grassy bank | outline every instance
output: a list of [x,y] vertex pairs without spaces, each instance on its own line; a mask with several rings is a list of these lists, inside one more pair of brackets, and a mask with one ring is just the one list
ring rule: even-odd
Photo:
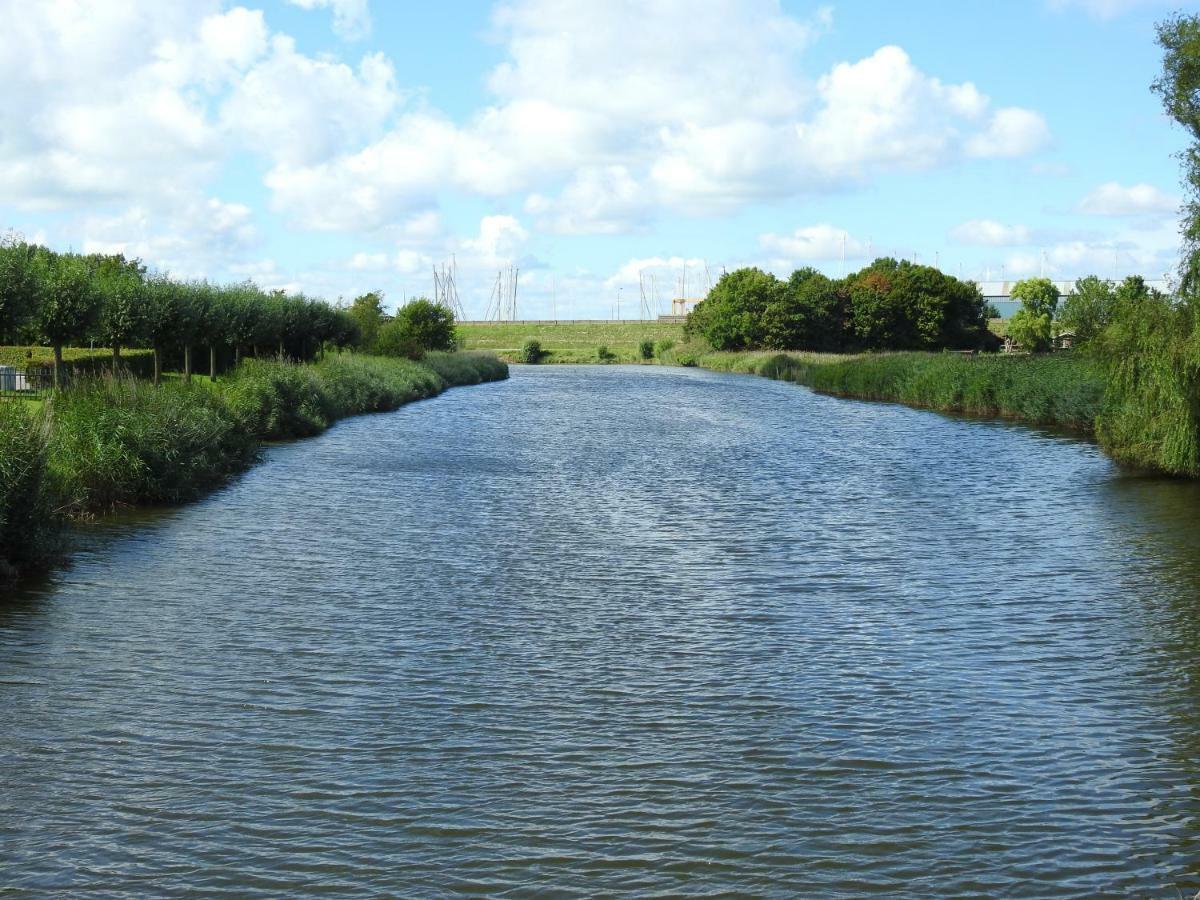
[[663,362],[681,362],[716,370],[751,374],[803,384],[821,392],[845,397],[894,402],[948,412],[1004,417],[1032,424],[1060,427],[1091,434],[1104,405],[1105,379],[1100,369],[1085,357],[1067,354],[1048,356],[968,356],[932,353],[897,353],[845,356],[822,354],[753,352],[688,354],[686,348],[675,355],[667,354]]
[[131,377],[87,379],[36,408],[17,402],[0,403],[0,568],[5,575],[44,568],[57,556],[63,519],[93,515],[120,506],[181,503],[201,496],[256,460],[262,442],[315,435],[345,416],[391,410],[412,401],[435,395],[450,387],[507,378],[507,366],[491,354],[433,354],[420,361],[344,355],[311,365],[249,360],[220,382],[167,383],[157,388]]
[[[617,320],[613,321],[458,323],[458,332],[467,350],[488,350],[511,362],[520,361],[521,350],[526,341],[533,340],[539,343],[544,354],[541,361],[547,363],[633,362],[642,360],[640,344],[647,340],[656,345],[681,342],[683,338],[682,324],[646,321]],[[607,351],[607,357],[600,356],[601,347]]]

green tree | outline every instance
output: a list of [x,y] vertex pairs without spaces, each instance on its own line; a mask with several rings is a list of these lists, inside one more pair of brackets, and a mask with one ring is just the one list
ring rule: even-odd
[[1058,321],[1063,331],[1073,331],[1077,345],[1081,346],[1091,343],[1111,321],[1113,315],[1115,296],[1112,283],[1093,276],[1087,276],[1076,281],[1073,291],[1064,298],[1058,314]]
[[1052,340],[1052,320],[1049,313],[1036,313],[1031,309],[1023,306],[1009,320],[1007,330],[1008,335],[1017,345],[1031,352],[1044,352],[1050,348]]
[[1021,302],[1023,308],[1035,316],[1047,315],[1053,320],[1060,298],[1060,294],[1056,286],[1047,278],[1031,278],[1019,281],[1014,285],[1010,293],[1012,300]]
[[77,256],[57,255],[44,251],[39,256],[38,298],[36,324],[40,337],[53,347],[54,358],[53,379],[55,390],[62,385],[63,345],[84,338],[96,321],[99,305],[99,297],[92,274],[85,260]]
[[456,336],[454,315],[448,308],[424,298],[419,298],[407,303],[397,311],[396,316],[381,329],[377,340],[379,351],[385,355],[420,355],[428,351],[453,351],[456,345]]
[[1162,74],[1152,83],[1152,89],[1160,98],[1167,113],[1186,130],[1192,141],[1191,145],[1180,153],[1185,193],[1181,219],[1182,253],[1180,291],[1186,297],[1191,298],[1200,293],[1200,14],[1179,14],[1158,24],[1157,41],[1164,52]]
[[357,324],[363,346],[369,349],[373,348],[384,321],[383,293],[379,292],[370,292],[354,299],[348,310],[349,314]]
[[15,235],[8,235],[0,240],[0,342],[20,342],[19,333],[36,312],[39,295],[37,260],[37,248],[26,243]]
[[737,350],[762,347],[765,336],[764,316],[769,306],[786,302],[786,286],[773,275],[754,268],[743,268],[723,275],[704,300],[695,307],[688,317],[685,327],[685,333],[699,335],[713,348],[719,350]]
[[102,344],[111,347],[114,374],[119,368],[121,348],[131,343],[141,333],[146,294],[145,284],[140,273],[123,268],[115,268],[97,276],[96,283],[100,296],[98,335]]
[[152,349],[154,370],[153,382],[156,386],[161,383],[164,348],[178,339],[180,331],[180,318],[186,298],[186,286],[174,281],[163,275],[155,275],[145,282],[141,320],[141,336]]
[[797,349],[832,352],[842,349],[845,312],[844,297],[837,284],[813,268],[807,267],[792,272],[785,289],[764,311],[763,326],[763,346],[769,349]]

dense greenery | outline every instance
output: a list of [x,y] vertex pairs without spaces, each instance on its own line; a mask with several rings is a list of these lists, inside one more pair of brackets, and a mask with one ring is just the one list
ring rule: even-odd
[[758,269],[746,268],[725,274],[689,316],[686,328],[688,335],[701,338],[716,350],[797,349],[824,352],[902,349],[977,349],[991,346],[993,339],[987,328],[986,305],[976,285],[953,278],[932,267],[884,258],[856,273],[835,281],[810,268],[798,270],[785,282]]
[[[0,242],[0,344],[43,344],[50,349],[56,384],[70,367],[65,365],[71,344],[93,343],[109,349],[113,372],[123,367],[122,351],[131,347],[148,347],[154,360],[150,373],[159,384],[168,357],[179,365],[187,381],[199,367],[213,378],[221,368],[235,365],[244,356],[312,361],[329,349],[360,348],[382,355],[419,359],[425,352],[453,350],[457,342],[451,311],[422,298],[408,303],[390,320],[383,311],[382,294],[366,294],[345,310],[306,296],[264,291],[252,283],[218,285],[203,281],[183,282],[148,272],[140,262],[117,255],[60,254],[10,236]],[[208,358],[197,366],[196,352]]]
[[1178,15],[1160,24],[1157,38],[1164,52],[1163,71],[1153,87],[1162,99],[1166,111],[1188,134],[1192,143],[1181,155],[1186,199],[1182,211],[1183,254],[1178,295],[1167,297],[1127,282],[1108,299],[1094,352],[1108,374],[1105,405],[1096,425],[1099,439],[1109,453],[1126,465],[1200,478],[1200,15]]
[[1090,433],[1103,404],[1104,374],[1087,357],[1072,355],[1044,356],[971,356],[907,352],[833,359],[780,354],[763,358],[754,362],[753,370],[762,376],[805,384],[823,392],[866,399],[897,402],[944,411],[1008,417],[1035,424],[1059,426]]
[[34,570],[50,563],[56,550],[62,515],[83,516],[121,505],[178,503],[199,496],[254,460],[261,442],[318,434],[339,418],[359,413],[385,411],[455,386],[506,378],[507,366],[488,354],[432,352],[420,362],[344,354],[308,366],[279,360],[246,360],[218,385],[169,383],[157,387],[123,374],[82,380],[55,395],[39,413],[30,413],[21,401],[0,403],[0,571]]
[[0,583],[11,577],[16,569],[39,569],[51,562],[58,550],[59,536],[56,507],[57,494],[53,487],[48,470],[49,455],[46,436],[46,423],[44,417],[26,412],[23,404],[0,403]]
[[683,338],[683,324],[674,322],[629,320],[602,321],[516,322],[471,322],[458,324],[457,333],[465,349],[487,349],[512,362],[521,362],[524,343],[529,340],[538,341],[542,351],[540,362],[557,364],[568,363],[595,363],[598,357],[597,349],[603,344],[618,361],[633,363],[643,361],[641,347],[642,341],[651,340],[655,345],[672,343]]

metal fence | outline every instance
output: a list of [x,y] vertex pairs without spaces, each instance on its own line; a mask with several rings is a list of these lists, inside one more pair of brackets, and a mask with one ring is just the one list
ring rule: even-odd
[[9,366],[0,366],[0,400],[28,399],[45,397],[51,392],[53,385],[53,373],[51,367],[36,366],[24,368]]

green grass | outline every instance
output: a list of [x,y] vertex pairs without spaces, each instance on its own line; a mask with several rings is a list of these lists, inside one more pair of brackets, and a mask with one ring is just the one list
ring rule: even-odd
[[30,413],[21,403],[0,402],[0,582],[11,580],[20,570],[45,568],[57,557],[60,541],[57,495],[49,470],[46,419],[40,414]]
[[536,340],[541,346],[544,363],[600,363],[599,348],[607,346],[612,362],[643,362],[639,349],[640,341],[682,341],[684,328],[681,324],[646,321],[621,320],[606,322],[584,322],[532,323],[512,322],[490,323],[460,323],[457,328],[467,350],[490,350],[509,362],[518,362],[526,340]]
[[1091,433],[1104,402],[1105,384],[1104,374],[1088,357],[1066,354],[1045,356],[963,355],[948,353],[893,353],[844,356],[825,354],[755,352],[751,353],[710,353],[697,355],[692,364],[721,371],[739,372],[799,383],[825,393],[862,399],[893,402],[948,412],[1005,417],[1033,424],[1061,427]]

